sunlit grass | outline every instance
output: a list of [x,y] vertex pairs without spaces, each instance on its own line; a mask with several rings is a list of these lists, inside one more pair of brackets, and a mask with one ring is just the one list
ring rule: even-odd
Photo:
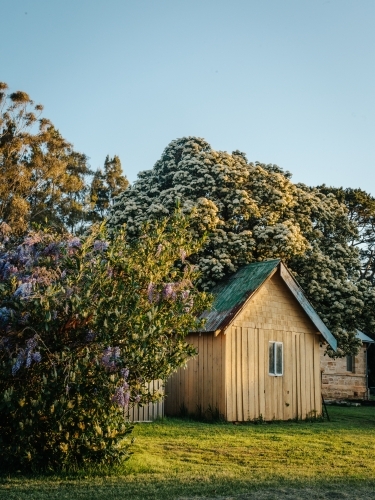
[[157,499],[192,498],[277,498],[282,492],[282,498],[374,498],[375,476],[375,407],[362,408],[344,408],[330,407],[331,422],[278,423],[258,425],[208,424],[179,420],[167,420],[146,424],[136,424],[134,432],[135,440],[132,458],[117,470],[92,472],[82,471],[76,474],[53,476],[22,476],[18,473],[1,476],[0,498],[15,499],[32,498],[45,499],[49,498],[96,499],[102,498]]

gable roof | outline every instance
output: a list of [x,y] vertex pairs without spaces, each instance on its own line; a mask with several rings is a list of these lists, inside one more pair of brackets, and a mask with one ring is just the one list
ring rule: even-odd
[[358,330],[357,329],[356,336],[356,337],[360,339],[362,342],[363,343],[375,343],[375,340],[372,339],[368,336],[362,332]]
[[336,350],[337,346],[336,340],[320,318],[305,296],[301,288],[292,276],[280,259],[275,259],[266,261],[251,263],[241,268],[227,280],[215,286],[211,291],[214,296],[214,301],[212,309],[206,312],[201,316],[207,320],[204,331],[209,332],[214,332],[225,329],[234,319],[249,299],[278,268],[280,269],[280,276],[318,330],[333,349]]

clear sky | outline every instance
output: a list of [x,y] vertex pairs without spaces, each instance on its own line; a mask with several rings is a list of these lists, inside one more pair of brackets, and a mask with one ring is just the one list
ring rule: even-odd
[[237,149],[246,152],[249,160],[276,164],[292,172],[294,181],[314,185],[323,184],[361,188],[375,194],[375,0],[0,0],[0,80],[8,83],[12,90],[24,90],[37,102],[44,104],[45,114],[77,150],[89,155],[92,168],[102,167],[106,155],[120,155],[125,174],[134,182],[139,171],[151,168],[171,140],[188,135],[204,137],[214,149],[231,151]]

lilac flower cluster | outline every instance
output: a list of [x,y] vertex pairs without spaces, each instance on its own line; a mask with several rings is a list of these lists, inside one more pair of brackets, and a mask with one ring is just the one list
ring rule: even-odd
[[12,368],[12,375],[14,376],[24,364],[26,368],[29,368],[33,362],[39,363],[41,361],[42,357],[39,351],[34,351],[38,346],[38,335],[33,335],[35,336],[27,340],[26,345],[26,349],[20,349],[18,353],[16,361]]
[[69,239],[67,243],[68,243],[68,248],[72,248],[70,249],[76,248],[80,248],[82,244],[80,239],[78,237],[74,237],[70,239]]
[[157,290],[155,285],[151,282],[150,282],[148,286],[147,291],[148,299],[150,303],[159,302],[160,298],[160,295]]
[[32,294],[33,288],[33,284],[35,284],[31,281],[23,283],[22,283],[16,290],[13,295],[15,298],[26,299]]
[[1,309],[0,307],[0,326],[6,326],[10,320],[14,311],[11,309],[6,307],[2,307]]
[[107,347],[103,352],[101,360],[102,365],[104,366],[107,371],[111,371],[112,372],[117,370],[117,366],[120,356],[120,348],[118,347]]
[[90,329],[86,335],[85,340],[88,342],[93,342],[95,339],[97,334],[92,330],[91,331]]
[[[173,283],[173,282],[165,284],[162,291],[162,295],[163,299],[168,300],[175,301],[179,298],[185,305],[185,312],[189,312],[193,306],[193,298],[191,297],[191,293],[189,289],[184,289],[184,287],[188,286],[192,287],[192,283],[188,280],[182,280],[184,281]],[[157,291],[156,285],[154,283],[150,282],[147,289],[147,293],[149,302],[152,303],[159,302],[160,298],[160,295]]]
[[127,380],[129,375],[129,370],[127,369],[122,369],[121,374],[123,378],[122,385],[116,388],[115,393],[112,399],[114,401],[113,402],[117,403],[120,407],[124,408],[128,406],[130,398],[130,387]]
[[93,245],[94,252],[95,251],[101,252],[107,250],[109,246],[109,242],[100,240],[96,240]]

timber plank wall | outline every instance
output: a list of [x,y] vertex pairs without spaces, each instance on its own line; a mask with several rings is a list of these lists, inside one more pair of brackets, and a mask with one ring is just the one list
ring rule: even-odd
[[[243,421],[257,419],[261,416],[265,420],[286,420],[295,418],[304,419],[309,416],[321,414],[321,390],[319,345],[321,338],[313,324],[279,275],[277,270],[258,290],[228,328],[217,336],[212,333],[191,334],[186,339],[198,348],[198,357],[188,362],[186,368],[182,368],[168,380],[166,387],[165,411],[167,415],[178,415],[182,406],[186,407],[189,413],[195,413],[199,406],[203,411],[210,407],[216,409],[229,421]],[[282,376],[269,376],[268,357],[268,349],[269,341],[283,342],[283,355],[284,371]]]

